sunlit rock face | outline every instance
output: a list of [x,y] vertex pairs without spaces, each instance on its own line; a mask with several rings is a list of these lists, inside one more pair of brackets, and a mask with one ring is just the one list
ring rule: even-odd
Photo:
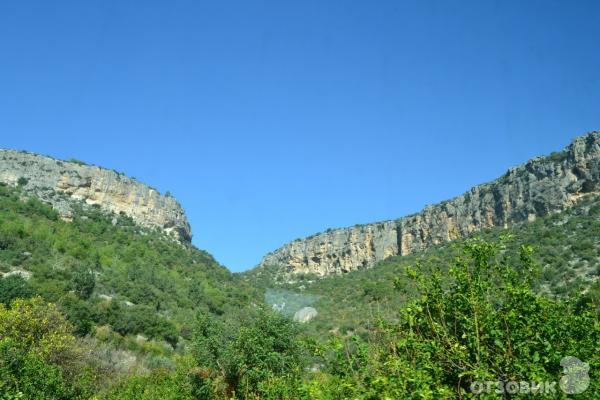
[[264,257],[259,266],[279,265],[287,274],[307,273],[321,275],[337,274],[371,266],[376,262],[392,255],[407,255],[440,243],[463,237],[475,231],[496,226],[507,227],[516,223],[534,220],[538,217],[561,211],[571,206],[583,195],[600,192],[600,132],[596,131],[577,138],[564,150],[546,157],[537,157],[520,166],[509,169],[505,175],[492,182],[476,186],[467,192],[453,199],[425,208],[419,213],[395,220],[331,230],[291,242]]
[[0,182],[15,186],[20,185],[27,193],[32,194],[49,203],[68,221],[72,215],[73,200],[89,206],[96,205],[106,211],[129,216],[135,223],[148,228],[157,228],[181,242],[189,242],[192,236],[191,229],[186,216],[181,206],[173,197],[161,194],[156,190],[138,181],[111,170],[75,162],[60,161],[52,158],[28,153],[9,150],[0,150]]

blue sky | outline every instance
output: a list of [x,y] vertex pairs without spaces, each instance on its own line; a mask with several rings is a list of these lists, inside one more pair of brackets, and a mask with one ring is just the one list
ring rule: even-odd
[[281,1],[4,1],[0,2],[0,147],[22,149],[63,158],[72,157],[122,171],[177,197],[188,213],[194,232],[194,242],[236,272],[254,266],[261,256],[290,240],[329,228],[399,217],[458,194],[479,183],[493,179],[526,159],[562,148],[575,136],[600,127],[600,1]]

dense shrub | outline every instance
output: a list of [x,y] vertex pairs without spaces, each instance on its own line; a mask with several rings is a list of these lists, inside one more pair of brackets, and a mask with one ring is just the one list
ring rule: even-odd
[[19,275],[11,275],[0,279],[0,302],[7,306],[14,300],[18,298],[26,299],[32,297],[35,293],[25,278]]
[[302,348],[298,339],[299,331],[298,326],[290,320],[270,310],[258,308],[239,324],[220,321],[209,315],[199,316],[194,342],[194,352],[198,365],[193,375],[195,393],[202,398],[225,398],[236,395],[242,398],[260,397],[261,392],[268,389],[264,383],[302,373]]
[[92,395],[94,389],[94,372],[92,366],[84,356],[85,353],[71,333],[71,327],[55,306],[45,303],[39,297],[31,300],[15,300],[9,309],[0,304],[0,396],[40,400],[51,399],[74,399]]
[[84,266],[78,266],[78,268],[73,272],[72,277],[72,282],[73,288],[78,297],[84,300],[86,300],[90,298],[92,294],[95,287],[96,283],[94,272],[90,269]]

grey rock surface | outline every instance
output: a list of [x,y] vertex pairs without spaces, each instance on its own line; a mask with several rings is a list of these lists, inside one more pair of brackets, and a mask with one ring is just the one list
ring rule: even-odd
[[318,315],[318,313],[316,309],[312,307],[304,307],[296,312],[294,315],[293,319],[295,322],[304,323],[308,323]]
[[173,197],[161,194],[156,190],[138,181],[111,170],[76,162],[61,161],[48,157],[29,153],[10,150],[0,150],[0,182],[15,186],[19,185],[27,192],[51,204],[66,221],[72,217],[73,201],[78,201],[87,206],[99,205],[103,210],[117,214],[124,214],[132,218],[135,223],[143,227],[157,228],[180,241],[187,242],[191,241],[192,232],[186,216],[181,206]]
[[31,272],[20,269],[15,269],[11,271],[6,273],[4,273],[0,272],[0,274],[3,278],[7,278],[11,276],[19,276],[25,280],[29,280],[33,274]]
[[505,175],[492,182],[476,186],[462,195],[435,205],[425,207],[421,212],[400,219],[331,230],[291,242],[264,257],[259,266],[275,265],[281,267],[284,272],[289,274],[308,273],[322,276],[342,273],[371,266],[378,261],[393,255],[407,255],[441,243],[464,237],[475,231],[496,226],[505,227],[549,214],[559,212],[571,206],[580,198],[588,194],[600,192],[600,132],[596,131],[577,138],[564,150],[546,157],[537,157],[520,166],[509,169]]

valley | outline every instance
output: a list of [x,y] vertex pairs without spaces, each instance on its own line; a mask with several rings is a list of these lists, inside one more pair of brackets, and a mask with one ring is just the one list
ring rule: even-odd
[[[597,378],[600,298],[600,132],[592,132],[578,138],[563,151],[529,161],[493,182],[475,187],[460,197],[426,208],[418,214],[384,222],[332,230],[295,241],[266,256],[257,268],[234,274],[205,251],[190,244],[191,230],[184,211],[175,199],[124,175],[77,161],[64,161],[22,152],[0,151],[0,353],[1,399],[123,399],[297,399],[382,398],[456,398],[468,394],[469,384],[461,376],[485,377],[521,368],[512,380],[534,372],[545,379],[556,379],[558,361],[565,353],[590,362]],[[516,353],[504,351],[506,341],[523,346]],[[474,327],[473,317],[481,318],[485,325]],[[543,357],[543,367],[528,360]],[[598,393],[597,379],[588,393]],[[502,315],[504,328],[494,315]]]

